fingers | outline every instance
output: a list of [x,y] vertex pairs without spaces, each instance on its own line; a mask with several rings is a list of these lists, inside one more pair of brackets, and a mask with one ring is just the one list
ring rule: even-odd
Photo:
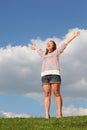
[[80,33],[80,31],[78,31],[77,34],[78,36]]

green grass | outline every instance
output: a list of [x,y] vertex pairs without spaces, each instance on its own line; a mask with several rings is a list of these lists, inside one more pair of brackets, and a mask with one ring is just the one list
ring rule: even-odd
[[75,117],[64,117],[60,119],[54,118],[50,118],[49,120],[42,118],[0,118],[0,130],[87,130],[87,116],[77,116]]

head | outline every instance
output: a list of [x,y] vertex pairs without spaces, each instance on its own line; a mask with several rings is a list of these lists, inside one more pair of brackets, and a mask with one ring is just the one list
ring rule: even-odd
[[45,54],[47,55],[49,53],[54,52],[52,51],[56,50],[56,45],[55,41],[51,40],[47,43],[46,50]]

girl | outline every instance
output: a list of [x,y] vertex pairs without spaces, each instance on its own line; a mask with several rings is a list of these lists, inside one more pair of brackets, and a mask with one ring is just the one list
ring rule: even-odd
[[60,93],[61,77],[60,72],[59,61],[59,57],[62,52],[63,52],[66,47],[74,38],[78,36],[80,32],[79,31],[75,33],[68,39],[68,40],[59,47],[57,49],[56,44],[53,40],[51,40],[49,41],[46,46],[46,50],[45,53],[35,45],[32,45],[31,48],[32,50],[36,50],[38,53],[42,58],[43,59],[42,68],[41,74],[42,84],[44,92],[44,99],[45,111],[45,115],[46,119],[49,119],[50,117],[50,113],[49,115],[50,110],[51,96],[51,92],[53,92],[55,96],[56,100],[56,104],[58,109],[58,113],[57,117],[60,118],[62,117],[62,98]]

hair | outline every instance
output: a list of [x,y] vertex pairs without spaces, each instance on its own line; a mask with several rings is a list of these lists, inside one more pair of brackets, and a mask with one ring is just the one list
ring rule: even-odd
[[[56,45],[55,41],[52,40],[48,41],[53,43],[53,47],[51,52],[55,51],[56,49]],[[46,55],[48,54],[48,49],[46,48],[45,56]]]

